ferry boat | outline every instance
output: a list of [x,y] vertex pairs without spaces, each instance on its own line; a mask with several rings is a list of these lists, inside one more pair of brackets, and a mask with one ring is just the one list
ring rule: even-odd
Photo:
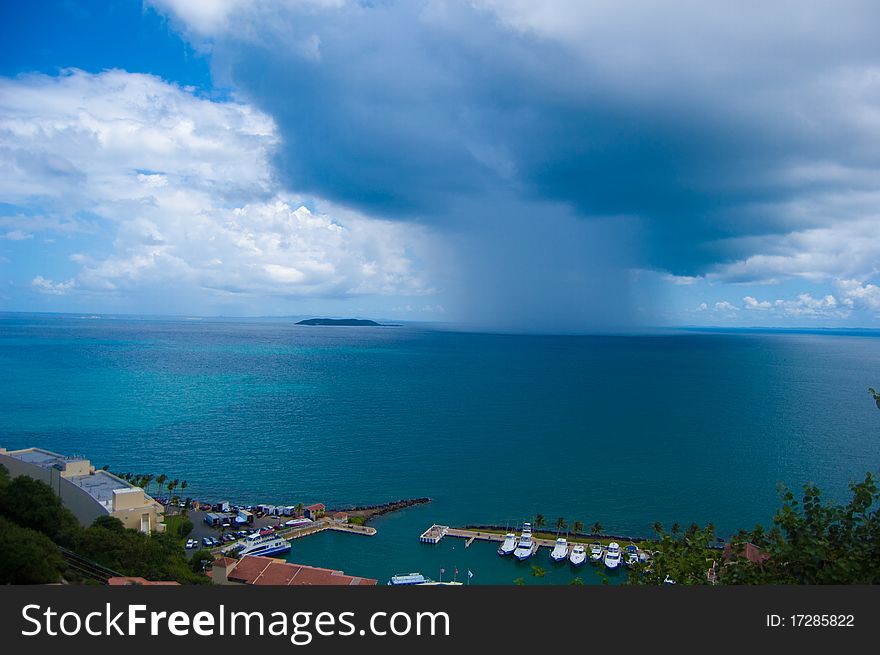
[[275,533],[264,534],[262,532],[253,534],[248,536],[238,552],[239,556],[257,555],[264,556],[269,556],[291,551],[291,546],[289,541],[274,534]]
[[417,572],[413,572],[405,575],[393,575],[387,584],[389,586],[413,586],[417,585],[434,586],[462,586],[461,582],[454,581],[444,582],[439,582],[432,580]]
[[615,542],[611,542],[608,547],[604,560],[605,566],[610,569],[615,569],[619,566],[621,559],[621,552],[619,544]]
[[550,556],[554,561],[559,562],[568,558],[568,546],[566,538],[558,538],[555,543],[555,545],[551,552]]
[[586,547],[582,544],[576,544],[572,549],[570,556],[570,561],[573,566],[581,566],[585,562],[586,558]]
[[590,555],[592,563],[598,562],[603,559],[604,553],[604,549],[602,545],[599,541],[591,543]]
[[517,540],[515,533],[507,533],[502,544],[497,551],[499,555],[504,556],[512,554],[516,548]]
[[520,539],[514,552],[514,556],[521,561],[529,558],[533,553],[533,548],[534,544],[532,540],[530,524],[524,524],[523,530]]
[[403,586],[420,585],[425,584],[431,581],[420,573],[415,572],[404,575],[393,575],[387,584],[391,586]]

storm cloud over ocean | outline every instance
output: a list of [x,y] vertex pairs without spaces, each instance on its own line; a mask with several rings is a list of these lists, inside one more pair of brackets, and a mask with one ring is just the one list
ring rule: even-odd
[[[880,183],[880,7],[871,2],[684,3],[640,2],[361,2],[309,0],[287,3],[150,1],[142,12],[211,72],[202,86],[175,82],[173,71],[125,70],[122,64],[87,69],[59,60],[55,74],[18,67],[0,82],[0,157],[13,174],[0,185],[0,234],[12,284],[1,293],[8,308],[269,314],[325,312],[446,321],[491,329],[586,331],[661,324],[874,325],[880,312],[878,213]],[[56,263],[16,264],[36,239],[68,239]],[[174,299],[161,292],[174,279]]]

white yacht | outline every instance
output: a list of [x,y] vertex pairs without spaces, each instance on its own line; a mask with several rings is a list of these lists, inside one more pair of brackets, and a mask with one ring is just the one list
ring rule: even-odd
[[602,560],[604,555],[604,548],[600,542],[596,541],[591,544],[590,554],[591,561],[598,562]]
[[572,549],[570,556],[570,561],[573,566],[581,566],[585,562],[586,558],[586,547],[582,544],[576,544]]
[[619,565],[621,561],[621,550],[619,544],[615,542],[611,542],[609,545],[605,555],[604,562],[605,566],[610,569],[616,569]]
[[265,534],[260,533],[250,534],[238,551],[239,556],[257,555],[266,556],[274,555],[287,552],[291,550],[291,546],[289,541],[273,533]]
[[558,538],[555,543],[555,545],[550,554],[551,559],[558,562],[568,558],[568,546],[566,538]]
[[530,557],[533,553],[534,541],[533,543],[531,532],[531,527],[529,523],[525,523],[523,526],[523,530],[516,548],[513,554],[519,560],[524,560]]
[[638,549],[634,544],[629,544],[625,550],[626,560],[625,558],[625,563],[629,568],[640,562],[640,557]]
[[507,533],[502,544],[497,550],[498,554],[504,556],[512,554],[516,548],[517,540],[515,533]]

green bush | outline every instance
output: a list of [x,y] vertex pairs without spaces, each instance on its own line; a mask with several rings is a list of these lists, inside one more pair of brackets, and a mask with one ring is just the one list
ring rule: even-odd
[[60,582],[65,567],[65,563],[57,547],[47,536],[32,529],[21,527],[0,516],[0,584],[44,584]]
[[18,476],[0,488],[0,516],[4,516],[20,526],[32,529],[44,534],[57,544],[68,547],[72,545],[81,527],[73,514],[63,506],[60,500],[48,485],[27,476]]

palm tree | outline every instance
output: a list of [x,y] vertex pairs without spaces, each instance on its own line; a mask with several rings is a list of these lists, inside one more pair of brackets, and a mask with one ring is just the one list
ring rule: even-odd
[[302,502],[299,502],[295,507],[294,511],[296,516],[298,517],[302,517],[304,509],[304,506]]
[[573,522],[573,534],[576,536],[583,532],[584,528],[584,523],[578,519]]
[[158,487],[158,495],[162,495],[162,491],[165,483],[168,478],[167,478],[166,474],[162,473],[156,478],[156,482]]
[[567,525],[566,521],[564,517],[558,517],[556,522],[557,536],[558,536],[561,531],[567,527]]
[[680,526],[678,523],[674,523],[671,527],[671,532],[673,535],[677,535],[680,531]]
[[537,514],[534,521],[534,527],[537,529],[544,526],[546,523],[543,514]]
[[167,486],[169,495],[173,494],[174,489],[178,486],[179,482],[178,479],[174,479],[170,481],[169,482]]
[[593,534],[598,535],[602,532],[603,528],[602,524],[598,521],[597,521],[591,526],[591,530]]
[[183,480],[180,485],[181,489],[181,490],[185,490],[187,488],[188,484],[186,480]]
[[656,534],[659,535],[663,532],[663,526],[661,522],[658,521],[653,524],[653,529]]

